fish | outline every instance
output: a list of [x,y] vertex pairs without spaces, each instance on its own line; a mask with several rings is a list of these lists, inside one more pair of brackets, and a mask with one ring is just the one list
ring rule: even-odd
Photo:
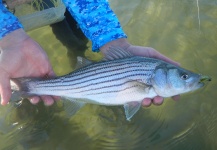
[[141,107],[141,103],[144,98],[154,98],[155,96],[170,97],[196,90],[204,86],[204,81],[211,81],[210,77],[201,75],[158,59],[139,56],[135,56],[128,52],[120,48],[114,47],[110,47],[102,61],[98,62],[92,62],[84,58],[80,57],[77,58],[77,69],[66,75],[61,76],[49,79],[35,78],[17,78],[11,79],[12,83],[12,90],[20,93],[21,96],[25,97],[46,95],[63,97],[65,99],[70,100],[72,106],[67,106],[74,114],[87,103],[110,106],[117,106],[121,105],[124,106],[125,113],[127,121],[131,119]]

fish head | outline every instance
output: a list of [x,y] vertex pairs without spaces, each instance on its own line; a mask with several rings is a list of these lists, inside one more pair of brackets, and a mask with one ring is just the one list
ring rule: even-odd
[[195,73],[185,69],[169,64],[164,64],[157,67],[156,68],[153,75],[152,76],[152,85],[156,93],[160,96],[165,97],[169,97],[180,94],[185,93],[196,90],[204,86],[203,80],[204,81],[211,81],[211,78],[207,76],[204,76],[200,74]]

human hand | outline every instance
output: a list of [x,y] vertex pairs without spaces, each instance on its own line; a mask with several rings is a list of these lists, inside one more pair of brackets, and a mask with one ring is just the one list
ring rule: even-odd
[[[50,77],[55,76],[55,75],[50,64],[47,56],[43,49],[34,41],[27,35],[23,29],[19,29],[12,32],[7,35],[1,40],[0,41],[0,85],[1,105],[5,105],[9,102],[11,95],[10,79],[12,78],[29,77],[45,77],[49,76]],[[54,102],[54,98],[50,96],[41,96],[41,98],[44,102],[45,105],[52,105]],[[40,98],[35,96],[30,98],[30,102],[34,104],[38,103],[40,99]]]
[[[163,55],[154,49],[150,47],[145,47],[132,45],[124,38],[120,39],[118,39],[110,42],[101,47],[100,50],[105,54],[107,49],[112,46],[116,46],[121,48],[127,51],[128,51],[134,55],[141,56],[149,57],[153,58],[160,59],[169,63],[173,64],[177,66],[181,65],[180,64],[174,61]],[[146,107],[150,106],[153,102],[154,105],[160,105],[162,104],[164,100],[163,97],[157,96],[152,99],[148,98],[143,99],[142,104],[142,106]],[[179,95],[178,95],[172,97],[174,100],[178,100],[179,99]]]

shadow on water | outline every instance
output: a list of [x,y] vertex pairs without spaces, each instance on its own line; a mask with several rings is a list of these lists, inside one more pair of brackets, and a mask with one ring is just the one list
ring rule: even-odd
[[1,139],[1,143],[5,143],[6,144],[1,144],[0,148],[3,149],[16,149],[20,148],[25,149],[29,149],[30,147],[34,147],[35,145],[39,145],[45,141],[49,139],[46,129],[49,124],[52,123],[54,109],[53,108],[54,106],[50,107],[46,107],[40,104],[37,106],[30,104],[28,100],[23,100],[22,105],[14,107],[13,103],[7,106],[10,108],[10,112],[2,113],[1,111],[1,116],[4,116],[4,124],[1,124],[1,132],[2,134]]
[[84,57],[84,53],[87,48],[86,43],[87,45],[88,40],[84,35],[78,26],[76,21],[71,17],[68,11],[66,11],[65,14],[66,18],[62,21],[58,23],[51,25],[52,30],[53,34],[56,38],[56,39],[60,41],[67,50],[67,55],[71,61],[71,65],[73,68],[76,63],[76,61],[73,61],[75,56],[80,56]]
[[77,23],[70,15],[68,11],[66,11],[65,14],[66,18],[62,21],[58,23],[56,23],[52,25],[50,25],[52,29],[54,35],[57,39],[58,40],[66,47],[67,47],[68,51],[70,51],[77,50],[78,52],[80,51],[82,52],[86,50],[87,48],[86,43],[87,45],[88,40],[82,32],[80,28],[78,27]]
[[[213,138],[213,134],[216,128],[217,119],[210,124],[207,124],[195,118],[195,111],[182,111],[184,102],[179,106],[175,105],[170,102],[160,108],[151,107],[151,108],[140,109],[138,113],[130,122],[126,121],[123,109],[122,107],[110,107],[91,105],[86,106],[74,116],[70,118],[66,117],[60,102],[50,107],[46,107],[41,102],[39,105],[35,106],[24,100],[21,106],[13,109],[8,113],[6,118],[8,125],[18,123],[7,133],[0,133],[1,143],[8,143],[6,144],[1,144],[0,149],[37,149],[37,148],[62,150],[74,148],[79,149],[112,149],[116,150],[127,149],[131,150],[150,149],[200,149],[198,150],[215,148],[210,145],[206,145],[207,137],[197,139],[195,136],[201,136],[201,130],[208,130],[211,132],[210,137]],[[204,113],[203,119],[207,120],[207,116],[211,117],[211,115],[206,113],[206,111],[210,112],[206,105],[202,108],[201,113]],[[192,102],[187,102],[186,107],[189,110],[192,106],[188,106]],[[176,112],[176,114],[170,115],[168,119],[168,114]],[[178,121],[173,116],[179,118]]]

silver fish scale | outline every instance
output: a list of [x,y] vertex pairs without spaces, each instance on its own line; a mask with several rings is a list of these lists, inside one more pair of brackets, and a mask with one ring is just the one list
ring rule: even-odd
[[[64,94],[68,93],[73,94],[82,94],[86,95],[95,94],[101,94],[111,92],[117,92],[131,87],[128,87],[129,83],[135,81],[142,82],[151,86],[150,79],[155,68],[162,62],[157,60],[141,57],[136,56],[132,57],[110,61],[106,61],[93,64],[79,69],[67,75],[53,79],[41,81],[33,81],[33,85],[28,86],[33,88],[28,90],[35,94],[41,93],[46,94],[51,93],[51,91],[57,91],[59,92],[64,91]],[[136,86],[132,84],[132,87]]]
[[[110,49],[111,51],[106,55],[105,60],[111,60],[109,61],[104,61],[86,66],[82,68],[78,69],[71,73],[54,79],[42,80],[34,78],[24,78],[14,79],[15,83],[18,87],[14,91],[21,91],[21,95],[28,96],[39,95],[48,95],[61,96],[67,107],[66,111],[68,110],[70,114],[74,114],[87,103],[111,106],[123,105],[125,110],[126,119],[130,120],[139,109],[144,98],[153,98],[157,96],[168,97],[179,94],[188,92],[199,88],[203,86],[203,83],[198,82],[202,79],[207,79],[207,77],[202,77],[202,76],[178,67],[169,64],[163,61],[151,58],[146,58],[137,56],[133,56],[120,49]],[[189,84],[189,79],[186,80],[190,86],[181,83],[186,82],[180,78],[179,74],[185,72],[192,76]],[[89,62],[82,58],[78,58],[78,63],[89,64]],[[168,73],[162,73],[160,69],[164,69],[168,71]],[[164,79],[164,75],[166,75],[166,80]],[[155,76],[152,75],[156,72]],[[69,100],[70,104],[66,101]]]

